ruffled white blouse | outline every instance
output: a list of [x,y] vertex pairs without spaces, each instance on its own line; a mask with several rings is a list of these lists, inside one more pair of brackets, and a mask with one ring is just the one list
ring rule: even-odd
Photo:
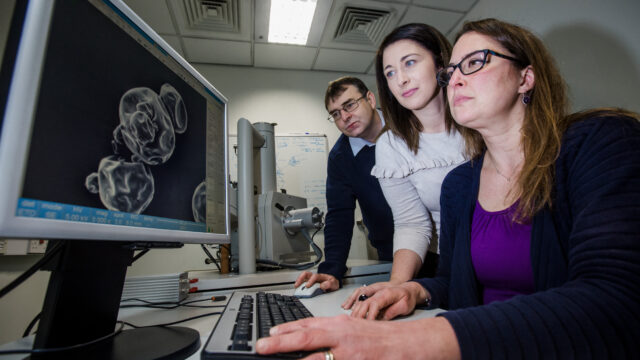
[[409,149],[404,141],[390,131],[385,131],[376,142],[376,163],[370,174],[378,179],[385,197],[392,211],[394,219],[394,253],[400,249],[408,249],[417,253],[424,262],[427,250],[439,253],[438,238],[440,231],[440,193],[443,180],[449,171],[466,161],[464,154],[464,140],[458,132],[420,133],[419,150],[416,155]]

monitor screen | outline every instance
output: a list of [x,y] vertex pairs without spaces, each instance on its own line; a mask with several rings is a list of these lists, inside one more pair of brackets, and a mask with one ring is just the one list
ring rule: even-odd
[[114,332],[127,266],[133,262],[133,250],[153,246],[172,247],[187,243],[228,243],[230,239],[227,146],[227,100],[203,77],[120,0],[17,0],[0,74],[0,238],[32,238],[55,239],[45,255],[53,259],[46,265],[51,274],[34,344],[34,348],[60,351],[61,347],[74,346],[73,353],[59,353],[61,358],[99,358],[105,354],[124,354],[113,358],[168,358],[166,354],[191,354],[199,348],[200,334],[191,328],[159,327]]
[[1,139],[0,176],[0,236],[42,238],[202,242],[228,242],[229,231],[228,218],[226,99],[120,1],[90,0],[48,2],[36,9],[37,1],[29,2],[32,11],[26,14],[13,69],[3,68],[3,73],[12,73],[4,102]]

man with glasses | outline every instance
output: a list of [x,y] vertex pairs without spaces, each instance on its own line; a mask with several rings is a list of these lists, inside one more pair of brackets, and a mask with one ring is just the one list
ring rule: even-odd
[[354,224],[355,204],[358,200],[363,217],[363,221],[368,230],[368,238],[377,251],[379,260],[393,261],[393,217],[376,178],[370,175],[371,170],[375,163],[375,141],[384,126],[382,114],[376,107],[376,100],[373,94],[360,79],[353,77],[343,77],[329,83],[325,96],[325,106],[329,114],[328,120],[334,123],[342,133],[329,154],[326,187],[326,197],[328,209],[325,221],[325,261],[320,264],[316,275],[306,271],[296,279],[295,288],[305,282],[309,285],[318,282],[325,292],[336,290],[340,287],[342,278],[347,269],[346,263],[350,248]]

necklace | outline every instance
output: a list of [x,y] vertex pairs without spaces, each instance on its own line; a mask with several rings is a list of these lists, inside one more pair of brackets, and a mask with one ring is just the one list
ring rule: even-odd
[[[492,164],[498,175],[499,175],[504,178],[507,182],[511,182],[511,180],[515,174],[517,172],[515,171],[513,172],[511,176],[508,177],[503,174],[498,168],[495,161],[491,155],[490,155],[492,162]],[[515,169],[517,169],[519,166],[522,160],[518,162],[514,168]]]
[[511,177],[508,177],[501,173],[500,171],[494,163],[494,167],[497,173],[505,179],[506,179],[507,182],[511,182]]

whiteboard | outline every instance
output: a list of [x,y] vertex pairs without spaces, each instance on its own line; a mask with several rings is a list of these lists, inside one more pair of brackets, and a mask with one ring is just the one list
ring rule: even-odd
[[[276,176],[277,190],[286,189],[288,195],[289,194],[306,198],[308,207],[317,207],[326,214],[327,209],[326,202],[326,177],[328,153],[328,144],[327,137],[322,134],[284,134],[275,136]],[[231,134],[229,138],[229,160],[230,178],[232,182],[237,182],[237,154],[235,150],[237,143],[237,135]]]

